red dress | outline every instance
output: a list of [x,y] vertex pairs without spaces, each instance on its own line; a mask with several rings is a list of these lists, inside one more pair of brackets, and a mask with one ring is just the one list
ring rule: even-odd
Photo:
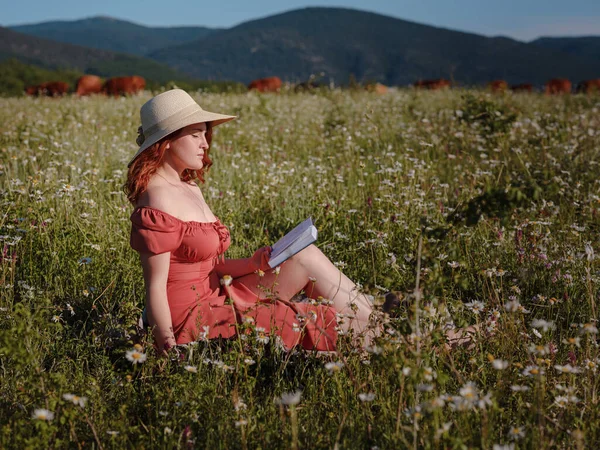
[[136,207],[131,216],[132,226],[130,240],[131,247],[136,251],[152,254],[170,252],[170,265],[167,282],[167,294],[173,329],[177,344],[184,344],[204,338],[229,338],[236,335],[236,323],[252,318],[257,327],[262,327],[268,335],[273,333],[280,337],[287,351],[300,343],[305,349],[324,350],[335,350],[337,337],[335,310],[329,306],[284,302],[273,299],[261,299],[238,279],[233,279],[229,286],[222,286],[215,267],[230,244],[229,230],[217,218],[216,222],[184,221],[152,207]]

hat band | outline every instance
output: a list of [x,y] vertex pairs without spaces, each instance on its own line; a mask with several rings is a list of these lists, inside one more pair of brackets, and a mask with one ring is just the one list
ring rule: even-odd
[[[160,121],[153,125],[143,132],[145,138],[148,139],[152,135],[158,131],[163,130],[170,130],[175,126],[182,120],[189,116],[195,112],[203,110],[195,103],[189,105],[170,116]],[[171,130],[173,131],[177,130],[175,129]]]

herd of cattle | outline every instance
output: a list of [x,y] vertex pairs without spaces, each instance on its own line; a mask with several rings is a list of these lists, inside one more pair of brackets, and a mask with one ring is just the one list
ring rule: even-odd
[[[105,82],[100,77],[93,75],[83,75],[77,80],[74,93],[78,96],[82,96],[94,94],[100,94],[116,96],[135,94],[143,90],[147,84],[144,78],[139,76],[116,77],[107,79]],[[70,87],[68,83],[61,81],[53,81],[27,87],[25,91],[28,95],[37,96],[48,96],[53,97],[65,95],[70,92]]]
[[[145,79],[139,76],[116,77],[103,81],[100,77],[92,75],[83,75],[77,80],[74,93],[78,96],[97,94],[116,96],[135,94],[143,90],[146,85]],[[53,97],[65,95],[71,91],[68,83],[60,81],[52,81],[26,88],[26,94],[34,96],[49,96]],[[273,76],[252,81],[248,86],[248,90],[255,90],[259,92],[279,92],[283,86],[283,82],[279,77]],[[504,92],[510,90],[517,92],[534,92],[534,84],[526,83],[510,85],[504,80],[495,80],[488,83],[488,88],[493,92]],[[557,78],[545,82],[545,94],[560,94],[573,92],[573,85],[569,79]],[[413,84],[414,88],[434,90],[449,88],[453,85],[448,79],[433,79],[429,80],[419,80]],[[575,92],[585,93],[600,92],[600,79],[585,80],[577,84]],[[321,86],[312,79],[308,81],[294,85],[294,92],[308,91]],[[387,86],[378,83],[364,85],[366,90],[380,94],[387,92]]]

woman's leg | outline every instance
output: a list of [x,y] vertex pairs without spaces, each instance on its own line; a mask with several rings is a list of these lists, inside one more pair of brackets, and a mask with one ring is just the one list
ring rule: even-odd
[[[322,297],[332,301],[334,309],[340,314],[345,315],[340,320],[340,325],[343,331],[353,330],[356,335],[365,333],[372,310],[372,303],[365,295],[357,291],[356,285],[345,275],[313,244],[306,248],[289,259],[281,265],[279,275],[273,270],[267,271],[262,278],[253,273],[235,280],[241,282],[261,298],[269,298],[269,290],[274,291],[280,299],[288,301],[294,297],[297,293],[304,289],[306,295],[312,298]],[[365,338],[365,345],[369,344],[375,332],[370,332]]]

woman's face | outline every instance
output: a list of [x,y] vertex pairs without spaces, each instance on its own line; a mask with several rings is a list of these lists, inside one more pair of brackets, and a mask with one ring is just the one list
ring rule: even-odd
[[182,171],[186,169],[199,170],[203,167],[204,152],[208,149],[209,145],[206,138],[207,127],[206,123],[199,123],[187,126],[180,130],[170,139],[165,156],[173,166]]

